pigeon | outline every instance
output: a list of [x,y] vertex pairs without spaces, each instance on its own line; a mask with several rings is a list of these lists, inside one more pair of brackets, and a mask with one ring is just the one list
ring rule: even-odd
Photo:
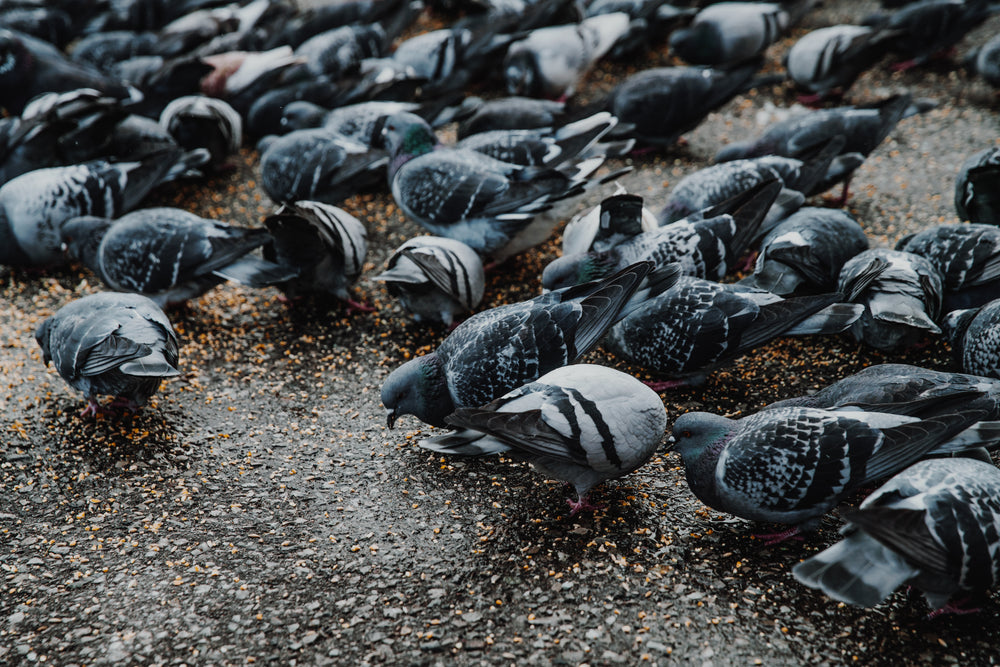
[[24,173],[37,169],[74,164],[106,156],[114,127],[127,115],[120,100],[91,89],[79,89],[62,93],[48,93],[35,98],[27,105],[20,117],[0,118],[0,185]]
[[92,89],[108,96],[124,100],[138,97],[136,90],[97,70],[71,61],[57,49],[48,43],[16,31],[0,28],[0,62],[4,63],[0,71],[0,109],[12,115],[20,115],[28,101],[41,94],[52,92],[63,92],[84,88]]
[[573,255],[589,252],[604,252],[642,233],[654,231],[659,227],[656,216],[643,205],[643,198],[637,195],[628,194],[619,185],[616,194],[603,200],[600,205],[586,212],[579,214],[569,221],[563,232],[563,255]]
[[1000,298],[989,302],[980,307],[953,311],[947,314],[943,321],[942,326],[951,345],[953,357],[964,372],[976,375],[1000,378]]
[[670,289],[646,303],[611,328],[605,340],[605,348],[614,355],[668,380],[649,384],[655,391],[662,391],[679,386],[703,384],[709,372],[778,337],[839,333],[847,329],[863,312],[862,305],[841,303],[844,295],[837,293],[783,299],[769,292],[684,276]]
[[955,207],[960,219],[983,224],[1000,225],[1000,147],[991,147],[975,153],[963,163],[956,178],[955,193]]
[[[398,24],[398,30],[388,30],[381,23],[343,25],[318,34],[311,37],[295,48],[296,55],[305,58],[307,66],[314,75],[327,75],[334,80],[358,73],[362,60],[369,58],[376,58],[384,56],[395,36],[415,18],[414,12],[401,12],[395,13]],[[409,3],[413,6],[420,6],[420,3]]]
[[68,12],[59,7],[45,7],[40,0],[16,0],[5,2],[0,6],[0,26],[19,31],[63,49],[74,36],[73,21]]
[[270,198],[277,202],[292,202],[300,200],[310,200],[335,205],[360,192],[380,188],[384,182],[384,173],[389,161],[387,152],[379,148],[371,148],[354,140],[321,128],[298,130],[257,145],[261,151],[260,172],[261,185]]
[[623,476],[637,469],[651,458],[662,442],[666,427],[666,411],[658,395],[633,377],[616,370],[591,364],[578,364],[555,369],[483,406],[458,408],[446,421],[460,431],[421,440],[420,447],[444,454],[481,455],[504,452],[529,462],[545,477],[558,479],[573,485],[578,500],[568,500],[572,514],[595,507],[588,503],[588,492],[600,483]]
[[918,233],[902,237],[895,246],[897,250],[913,253],[926,258],[937,268],[943,279],[943,293],[942,312],[971,308],[983,305],[1000,294],[1000,228],[992,225],[978,224],[944,224],[929,227]]
[[755,185],[776,178],[788,193],[779,199],[777,209],[769,215],[762,232],[766,232],[779,220],[787,215],[788,208],[797,209],[806,195],[813,194],[817,185],[828,171],[831,163],[843,144],[843,137],[835,137],[810,158],[802,159],[768,156],[730,161],[709,166],[687,175],[675,185],[659,217],[662,224],[667,224],[684,218],[695,212],[715,205]]
[[111,72],[117,63],[136,57],[155,55],[157,36],[155,32],[139,32],[122,30],[95,33],[84,36],[74,44],[70,57],[73,61],[106,73]]
[[459,121],[457,129],[457,138],[461,140],[471,135],[494,130],[547,129],[551,130],[568,122],[569,116],[564,103],[555,101],[515,96],[484,101],[466,117]]
[[456,321],[456,317],[473,311],[482,300],[485,288],[485,276],[481,259],[472,249],[459,241],[435,236],[418,236],[408,240],[393,252],[386,264],[386,270],[372,279],[385,282],[388,289],[418,321],[438,321],[449,327]]
[[890,97],[869,107],[846,106],[815,110],[791,116],[768,127],[763,134],[754,140],[732,143],[719,150],[715,157],[716,163],[772,155],[795,158],[815,150],[837,136],[842,136],[845,142],[839,153],[832,161],[827,174],[822,180],[822,189],[826,190],[846,174],[844,202],[850,176],[866,157],[879,146],[902,119],[929,108],[930,102],[924,101],[915,104],[909,94]]
[[890,34],[871,27],[852,25],[836,25],[818,29],[808,33],[797,41],[786,53],[784,60],[789,78],[799,87],[809,91],[810,95],[800,98],[803,102],[814,103],[837,94],[843,94],[863,72],[884,56],[887,51]]
[[595,347],[609,328],[641,303],[671,286],[680,273],[675,265],[655,270],[652,262],[640,262],[626,268],[605,280],[547,293],[530,300],[504,305],[477,313],[460,324],[433,352],[410,360],[392,371],[382,385],[381,398],[387,412],[387,424],[391,428],[400,416],[410,414],[433,426],[446,426],[445,418],[458,408],[481,406],[551,371],[571,363]]
[[542,283],[543,289],[559,289],[601,278],[637,261],[654,261],[658,267],[674,262],[679,264],[684,275],[702,278],[721,279],[747,249],[757,233],[764,216],[780,189],[779,182],[772,180],[755,186],[740,195],[690,217],[638,235],[605,251],[566,255],[551,262],[543,270]]
[[296,275],[296,271],[247,254],[271,240],[267,230],[234,227],[225,223],[206,219],[178,208],[158,207],[134,211],[116,220],[91,216],[75,218],[63,226],[62,235],[70,255],[98,274],[107,286],[118,291],[136,292],[147,296],[161,307],[180,303],[198,296],[229,279],[253,287],[262,287],[287,280]]
[[801,584],[821,590],[835,600],[869,608],[885,600],[900,585],[907,584],[923,593],[933,617],[945,613],[973,613],[1000,578],[1000,508],[996,505],[1000,492],[1000,472],[994,464],[965,459],[938,459],[919,462],[894,476],[863,501],[858,510],[843,513],[847,523],[841,530],[843,540],[793,567],[792,574]]
[[273,31],[265,43],[265,48],[272,48],[282,45],[289,45],[296,48],[310,38],[323,32],[351,24],[366,24],[378,21],[401,10],[410,0],[401,0],[375,1],[369,0],[347,0],[334,3],[311,3],[300,11],[283,18],[279,28]]
[[391,158],[388,173],[389,184],[396,203],[409,218],[434,234],[461,241],[481,255],[492,257],[497,263],[546,239],[560,219],[560,209],[552,207],[558,202],[584,193],[590,188],[619,176],[616,172],[599,180],[589,180],[590,175],[603,163],[603,157],[564,161],[557,169],[523,167],[500,161],[473,150],[442,147],[428,123],[418,116],[404,112],[389,117],[385,122],[384,139]]
[[850,329],[856,339],[881,350],[889,350],[913,346],[929,333],[940,334],[941,330],[935,322],[940,313],[943,287],[941,274],[930,261],[918,255],[881,248],[864,251],[845,263],[838,279],[838,291],[850,295],[848,300],[866,305],[865,313]]
[[176,141],[183,149],[190,150],[203,147],[208,150],[211,156],[211,164],[217,167],[224,165],[228,158],[238,152],[242,144],[242,117],[224,100],[198,95],[180,97],[167,105],[163,110],[159,118],[159,123]]
[[594,0],[586,4],[584,15],[589,17],[616,12],[625,12],[630,18],[628,30],[619,38],[607,53],[607,58],[613,60],[622,60],[640,57],[654,47],[655,43],[671,33],[676,27],[690,22],[698,10],[691,8],[678,8],[659,0]]
[[369,147],[379,146],[381,142],[381,131],[386,117],[398,112],[405,111],[417,113],[421,108],[419,104],[410,102],[372,101],[342,106],[331,110],[314,103],[299,101],[289,104],[283,111],[281,122],[282,128],[287,132],[302,129],[321,128]]
[[632,126],[631,136],[646,145],[665,148],[675,143],[681,135],[693,129],[711,112],[724,104],[738,94],[752,87],[751,81],[760,65],[757,60],[732,68],[671,67],[647,69],[631,76],[615,88],[603,105],[623,123]]
[[[736,420],[705,412],[687,412],[676,419],[672,433],[685,467],[688,484],[695,495],[708,506],[753,521],[793,524],[792,530],[770,536],[772,543],[817,527],[823,516],[859,489],[897,473],[929,455],[950,454],[956,449],[977,448],[981,443],[962,439],[952,446],[949,439],[983,418],[984,410],[965,404],[979,394],[973,391],[953,395],[946,400],[921,400],[922,405],[904,409],[906,414],[793,407],[770,409]],[[1000,437],[996,427],[985,437]]]
[[17,177],[0,187],[0,265],[24,267],[41,267],[58,265],[67,259],[62,251],[61,227],[69,219],[83,215],[114,217],[133,208],[156,186],[165,181],[178,163],[180,150],[175,148],[152,153],[132,162],[89,161],[76,165],[35,170]]
[[200,57],[199,61],[213,68],[200,80],[200,92],[208,96],[225,99],[237,112],[244,114],[255,100],[267,91],[275,87],[275,84],[288,69],[303,64],[305,59],[293,54],[291,47],[279,47],[269,51],[261,52],[233,51]]
[[194,56],[181,56],[173,58],[152,55],[135,57],[115,64],[110,74],[134,86],[141,91],[141,99],[129,107],[130,111],[157,119],[167,104],[179,97],[200,93],[201,80],[214,70],[213,66]]
[[573,96],[578,84],[595,64],[629,30],[630,18],[626,13],[616,12],[586,18],[576,24],[543,27],[530,32],[527,36],[510,44],[504,57],[503,68],[507,91],[511,95],[564,99]]
[[889,14],[876,14],[865,19],[866,24],[881,29],[891,36],[887,44],[893,52],[907,60],[894,66],[896,70],[905,69],[924,64],[934,55],[951,47],[958,42],[970,31],[985,21],[997,9],[991,5],[989,0],[920,0]]
[[38,326],[35,337],[42,350],[44,363],[55,362],[56,370],[70,386],[84,393],[89,402],[82,415],[95,414],[100,410],[96,396],[108,394],[117,397],[111,407],[124,407],[134,411],[145,403],[158,389],[163,378],[179,375],[178,362],[178,339],[168,319],[156,304],[142,295],[102,292],[78,299],[62,307]]
[[783,296],[799,293],[822,292],[835,290],[842,267],[850,259],[869,248],[869,241],[859,223],[845,210],[806,206],[775,226],[762,241],[753,274],[741,280],[740,284],[765,290]]
[[996,88],[1000,88],[1000,34],[997,34],[980,47],[969,53],[965,61],[966,68],[978,75],[990,85]]
[[331,294],[346,302],[351,309],[371,310],[352,298],[349,289],[363,272],[367,248],[367,230],[357,218],[342,209],[321,202],[301,200],[283,206],[275,213],[263,221],[273,240],[263,247],[263,257],[275,264],[295,270],[298,274],[289,281],[276,283],[285,294],[294,297],[304,292],[315,292]]
[[[687,62],[698,65],[725,65],[736,64],[759,56],[772,44],[782,37],[790,27],[813,3],[809,0],[802,0],[786,7],[784,3],[752,2],[722,2],[710,5],[698,12],[689,27],[677,30],[670,35],[670,47],[672,52]],[[795,9],[795,16],[791,16],[790,9]]]

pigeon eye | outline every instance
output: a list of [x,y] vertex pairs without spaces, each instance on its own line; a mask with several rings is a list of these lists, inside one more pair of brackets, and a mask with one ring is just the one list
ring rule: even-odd
[[692,434],[689,430],[685,430],[680,433],[680,437],[686,438],[690,438]]

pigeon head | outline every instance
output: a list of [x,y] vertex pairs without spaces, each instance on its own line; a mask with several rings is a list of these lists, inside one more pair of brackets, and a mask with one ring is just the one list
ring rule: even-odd
[[111,219],[94,216],[82,216],[73,219],[64,224],[61,230],[63,246],[71,257],[93,270],[97,271],[99,266],[99,247],[107,231],[113,222]]
[[381,390],[381,400],[387,411],[387,425],[392,428],[399,416],[408,414],[413,415],[425,423],[441,427],[446,427],[445,418],[456,409],[448,390],[447,382],[441,362],[436,353],[431,353],[406,362],[396,369],[386,378]]
[[941,326],[943,332],[948,339],[956,356],[960,356],[961,352],[963,348],[962,341],[969,326],[973,320],[980,312],[981,308],[973,308],[969,309],[956,310],[949,313],[942,319]]
[[0,31],[0,86],[14,85],[26,76],[31,66],[32,57],[23,43],[15,34],[8,31]]
[[382,141],[385,148],[393,157],[395,163],[396,158],[402,158],[409,159],[433,151],[439,142],[437,137],[427,121],[415,114],[408,112],[398,112],[387,117],[382,128]]
[[321,126],[329,110],[311,102],[298,100],[288,104],[283,111],[280,121],[280,126],[284,132],[317,127]]
[[618,257],[613,251],[591,252],[558,258],[546,266],[542,275],[542,287],[547,290],[556,290],[604,278],[613,274],[618,265]]
[[539,80],[536,61],[530,51],[525,49],[517,49],[518,45],[514,45],[510,50],[505,61],[504,73],[507,91],[511,95],[522,95],[535,96],[540,94],[541,81]]
[[49,346],[49,334],[53,321],[53,317],[48,317],[37,328],[35,334],[35,339],[42,350],[43,358],[43,362],[46,366],[50,363],[52,359]]
[[719,451],[724,445],[733,425],[732,420],[722,416],[704,412],[689,412],[678,417],[673,426],[672,433],[675,444],[674,448],[681,454],[685,466],[689,468],[696,465],[703,455],[716,445]]
[[716,64],[722,55],[723,38],[718,25],[710,22],[694,24],[686,29],[678,30],[671,34],[669,41],[670,47],[674,53],[690,63],[703,64]]

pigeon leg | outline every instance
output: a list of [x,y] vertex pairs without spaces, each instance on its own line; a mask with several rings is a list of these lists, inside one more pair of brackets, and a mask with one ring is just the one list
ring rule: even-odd
[[80,414],[80,417],[95,416],[95,417],[99,414],[103,414],[104,410],[99,404],[94,396],[88,396],[88,404]]
[[119,414],[127,411],[134,414],[138,411],[139,405],[133,400],[127,397],[122,396],[118,396],[107,406],[113,411],[120,411]]
[[686,380],[669,380],[665,381],[643,381],[644,384],[651,388],[655,392],[660,393],[672,389],[685,386],[689,384]]
[[778,544],[790,539],[794,539],[800,541],[804,539],[800,534],[800,528],[796,526],[787,530],[775,533],[757,534],[753,534],[756,539],[764,540],[765,546],[770,546]]
[[916,67],[917,65],[916,61],[912,59],[892,64],[889,68],[894,72],[905,72]]
[[572,499],[567,499],[567,502],[570,507],[570,516],[574,516],[581,511],[596,511],[602,509],[601,506],[590,503],[587,494],[579,497],[577,501],[573,501]]
[[942,615],[965,615],[981,612],[981,607],[967,606],[973,603],[971,598],[966,597],[954,601],[950,601],[942,607],[931,612],[927,615],[927,619],[930,620]]
[[357,301],[353,299],[346,299],[348,315],[352,315],[356,312],[363,312],[368,313],[375,312],[375,308],[365,303]]
[[629,152],[628,156],[635,157],[639,157],[647,155],[655,151],[657,147],[653,146],[646,146],[639,148],[635,148]]
[[756,249],[747,254],[745,260],[739,268],[738,271],[745,273],[753,273],[759,253]]

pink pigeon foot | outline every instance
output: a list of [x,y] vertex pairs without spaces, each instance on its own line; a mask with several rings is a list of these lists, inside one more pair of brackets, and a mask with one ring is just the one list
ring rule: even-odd
[[800,541],[804,540],[800,533],[800,529],[796,526],[785,531],[775,533],[761,534],[753,534],[756,539],[764,540],[765,546],[770,546],[784,542],[790,539],[794,539]]
[[597,505],[591,504],[587,496],[582,496],[576,502],[571,499],[567,499],[567,503],[570,507],[570,516],[574,516],[581,511],[596,511],[602,509],[601,506]]
[[113,411],[122,412],[126,410],[133,414],[138,411],[139,405],[131,399],[119,396],[114,398],[112,402],[107,406]]
[[375,312],[375,308],[365,303],[356,301],[352,299],[348,299],[346,302],[348,307],[347,310],[348,315],[352,315],[357,312],[361,312],[368,313]]
[[668,380],[666,381],[643,381],[643,383],[654,391],[658,393],[672,389],[685,386],[689,383],[683,380]]
[[89,396],[88,400],[88,404],[80,414],[79,417],[96,416],[99,414],[103,414],[104,410],[99,404],[95,398]]
[[635,148],[629,152],[629,155],[633,157],[641,157],[649,154],[657,150],[655,146],[645,146],[640,148]]
[[965,615],[977,613],[981,611],[981,607],[967,606],[972,604],[972,599],[967,597],[952,601],[950,601],[942,607],[931,612],[927,615],[927,619],[930,620],[943,615]]
[[895,72],[905,72],[918,66],[915,60],[911,59],[911,60],[904,61],[892,64],[890,67],[891,70]]
[[741,267],[739,267],[739,271],[746,273],[752,272],[754,270],[759,253],[756,250],[749,253]]

